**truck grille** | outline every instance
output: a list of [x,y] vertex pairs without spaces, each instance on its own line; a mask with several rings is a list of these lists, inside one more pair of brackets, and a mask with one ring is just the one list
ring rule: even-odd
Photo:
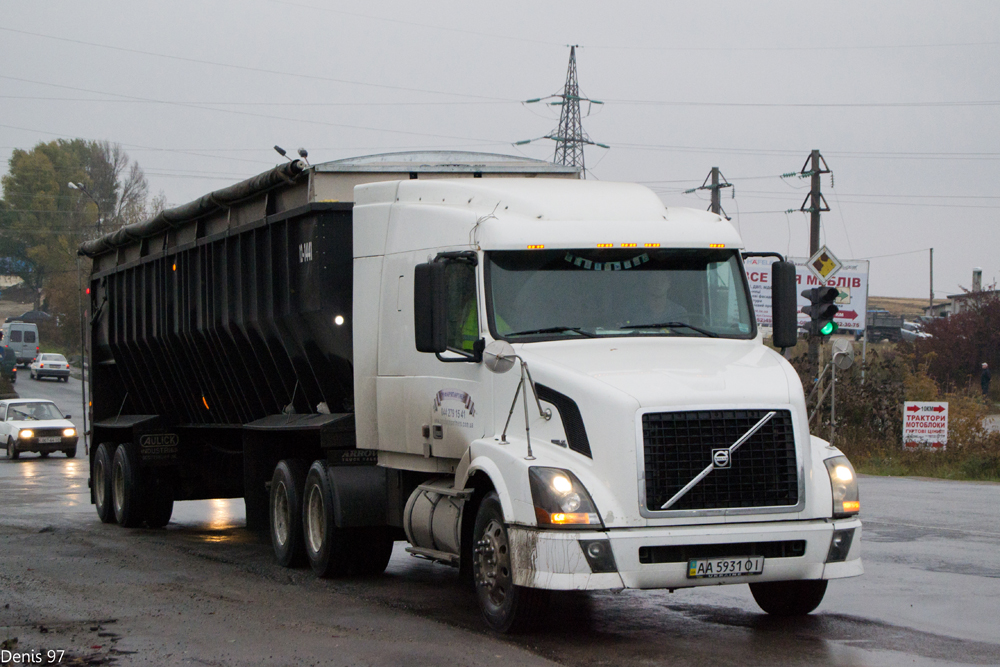
[[[768,410],[719,410],[660,413],[647,413],[642,417],[646,492],[646,509],[660,512],[662,505],[713,462],[713,450],[728,448],[767,414]],[[788,410],[778,410],[768,422],[731,455],[730,468],[716,468],[668,510],[692,510],[790,506],[798,504],[797,464],[792,420]]]

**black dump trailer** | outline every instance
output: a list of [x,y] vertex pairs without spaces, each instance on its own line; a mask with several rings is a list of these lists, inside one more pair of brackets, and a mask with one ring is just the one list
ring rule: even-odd
[[[167,523],[174,500],[246,497],[248,527],[262,530],[267,524],[267,483],[279,458],[322,459],[371,465],[375,459],[355,450],[352,404],[352,228],[350,203],[307,202],[305,165],[297,161],[82,246],[80,252],[94,259],[89,285],[93,495],[102,519],[128,525]],[[115,496],[114,482],[126,487]]]

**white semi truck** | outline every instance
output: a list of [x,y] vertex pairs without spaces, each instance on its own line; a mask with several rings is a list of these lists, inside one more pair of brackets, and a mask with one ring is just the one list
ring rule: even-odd
[[[684,587],[746,583],[765,612],[806,615],[821,602],[829,580],[861,575],[859,501],[854,469],[840,451],[810,434],[801,383],[791,366],[762,340],[749,295],[740,237],[727,221],[707,212],[665,207],[651,191],[639,185],[585,181],[568,169],[477,155],[420,155],[308,166],[296,162],[80,248],[95,260],[91,280],[93,408],[92,490],[100,517],[126,526],[166,524],[175,499],[243,496],[250,528],[267,526],[278,562],[291,566],[304,555],[320,577],[384,571],[395,541],[406,539],[410,554],[457,567],[473,584],[487,625],[500,632],[526,627],[543,607],[548,591]],[[795,339],[794,266],[781,260],[774,265],[774,344],[791,346]]]

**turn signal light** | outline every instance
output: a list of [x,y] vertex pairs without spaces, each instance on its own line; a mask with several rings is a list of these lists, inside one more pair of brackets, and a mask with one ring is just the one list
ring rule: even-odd
[[843,508],[844,512],[860,512],[860,501],[843,501]]
[[586,525],[590,523],[590,514],[586,513],[554,513],[549,515],[550,517],[550,523],[559,525],[574,524],[582,524]]

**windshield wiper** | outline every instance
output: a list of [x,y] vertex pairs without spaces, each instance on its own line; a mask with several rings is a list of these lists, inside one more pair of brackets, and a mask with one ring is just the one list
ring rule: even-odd
[[537,334],[560,333],[571,331],[579,334],[585,337],[593,338],[597,337],[596,334],[586,331],[578,327],[556,326],[557,327],[552,327],[528,330],[505,334],[505,336],[516,336]]
[[635,325],[623,325],[620,329],[644,329],[667,328],[687,328],[697,332],[705,336],[714,338],[719,336],[716,333],[684,322],[673,321],[671,322]]

